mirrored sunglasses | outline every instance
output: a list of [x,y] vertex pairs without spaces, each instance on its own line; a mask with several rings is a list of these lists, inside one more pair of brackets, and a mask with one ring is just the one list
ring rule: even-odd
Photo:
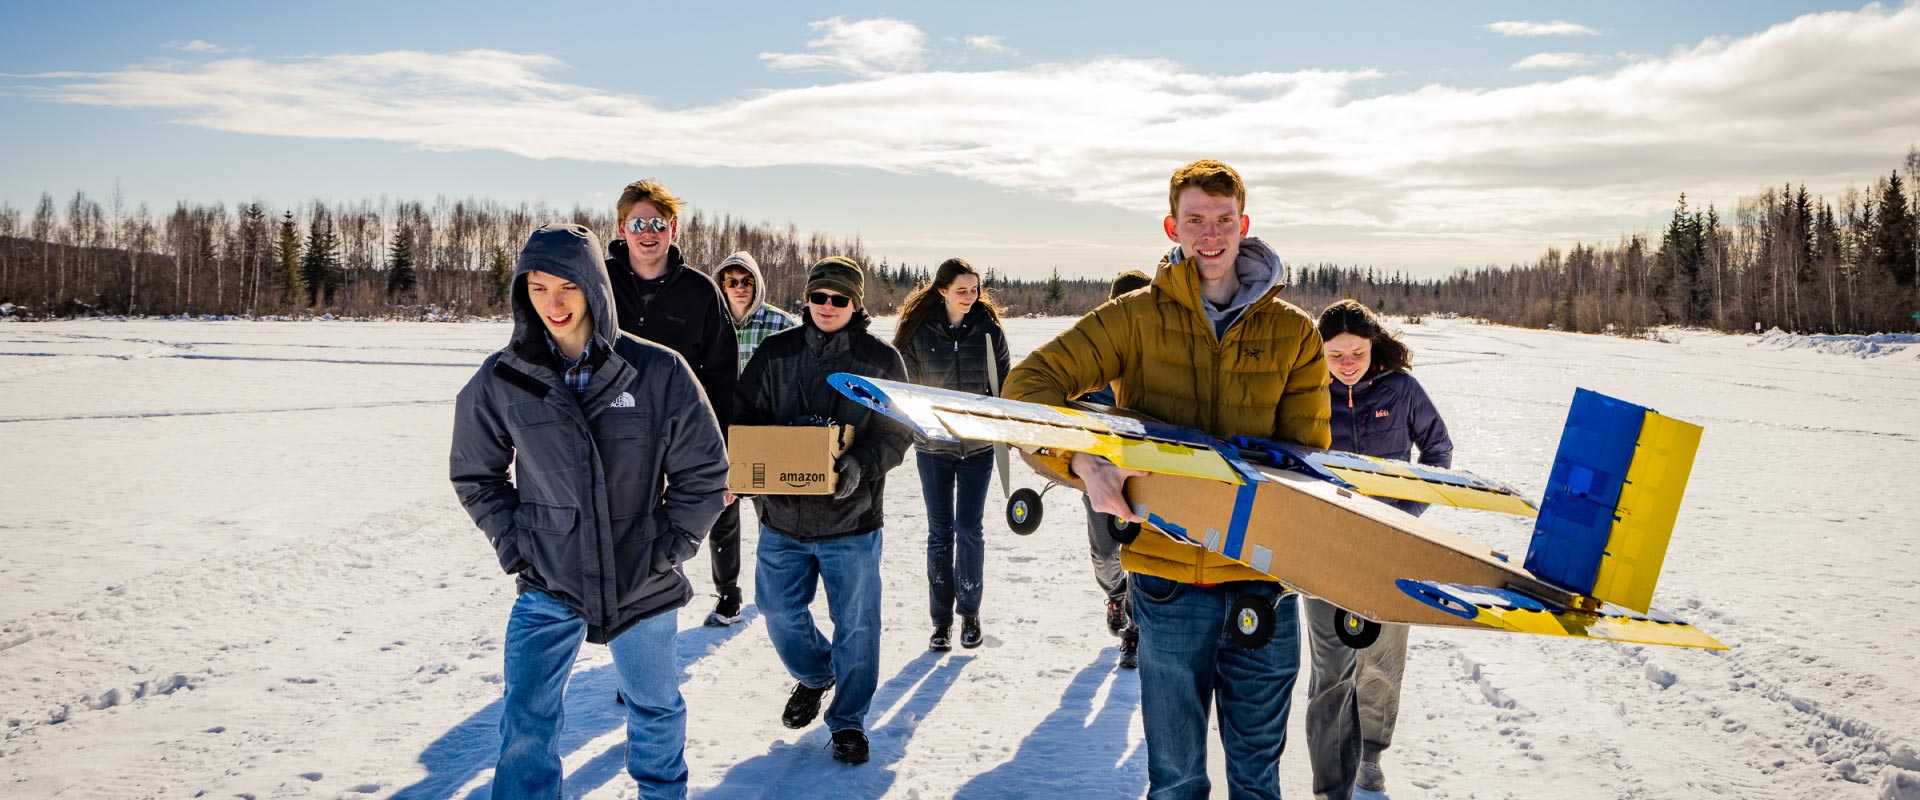
[[651,219],[635,218],[628,218],[623,225],[625,232],[636,235],[645,232],[650,228],[655,231],[665,233],[672,224],[664,218],[656,217]]
[[750,277],[727,277],[722,279],[721,283],[723,287],[728,289],[740,287],[751,288],[755,286],[754,280]]
[[815,291],[808,294],[809,303],[816,305],[830,305],[836,308],[844,308],[852,305],[852,298],[845,295],[829,294],[825,292]]

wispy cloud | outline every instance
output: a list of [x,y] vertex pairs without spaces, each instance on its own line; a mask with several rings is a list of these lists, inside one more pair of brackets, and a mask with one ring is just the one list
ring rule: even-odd
[[950,175],[995,186],[1155,214],[1164,213],[1164,183],[1171,168],[1193,158],[1218,157],[1237,166],[1252,184],[1251,210],[1263,225],[1327,226],[1362,232],[1426,232],[1439,236],[1549,226],[1572,230],[1590,220],[1659,213],[1681,189],[1694,198],[1726,198],[1783,180],[1842,183],[1878,172],[1904,152],[1920,127],[1920,5],[1805,15],[1746,38],[1714,40],[1661,57],[1628,62],[1611,71],[1491,90],[1432,85],[1399,93],[1368,92],[1379,73],[1365,70],[1208,75],[1172,61],[1115,57],[978,72],[913,69],[923,37],[907,23],[889,22],[882,37],[863,22],[821,22],[820,58],[846,58],[849,36],[897,42],[888,59],[833,63],[860,76],[819,86],[759,91],[708,105],[668,109],[643,98],[554,80],[560,63],[551,57],[493,51],[380,53],[287,60],[240,58],[100,73],[42,74],[26,87],[49,101],[172,111],[181,124],[261,135],[390,141],[431,150],[477,150],[623,164],[745,167],[811,165]]
[[222,46],[199,39],[195,39],[184,43],[176,41],[166,42],[162,47],[189,53],[202,54],[220,54],[238,52],[236,49]]
[[1572,22],[1564,21],[1535,22],[1530,21],[1502,21],[1488,24],[1483,27],[1506,36],[1586,35],[1591,36],[1599,35],[1599,31],[1587,26]]
[[838,16],[809,24],[810,28],[823,33],[806,44],[813,52],[801,54],[763,53],[759,56],[772,68],[786,70],[825,69],[843,71],[857,76],[870,77],[915,70],[923,64],[926,52],[925,35],[918,27],[904,21],[881,18],[847,22]]
[[1516,70],[1566,69],[1589,67],[1602,63],[1604,59],[1599,56],[1589,54],[1565,52],[1539,53],[1530,55],[1511,65],[1509,69]]
[[1000,37],[992,35],[979,35],[965,37],[965,44],[972,49],[999,55],[1017,55],[1017,51],[1001,42]]

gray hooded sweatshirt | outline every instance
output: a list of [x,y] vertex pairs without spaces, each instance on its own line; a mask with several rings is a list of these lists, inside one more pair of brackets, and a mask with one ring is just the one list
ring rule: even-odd
[[[678,353],[619,331],[614,319],[612,287],[595,236],[582,226],[550,223],[532,234],[518,256],[510,298],[515,325],[508,345],[487,358],[457,398],[449,473],[460,501],[493,546],[503,571],[517,575],[520,590],[550,593],[582,617],[589,642],[606,643],[642,619],[687,605],[693,592],[679,565],[693,554],[723,507],[728,467],[719,424],[692,370]],[[578,395],[566,386],[541,318],[526,297],[526,275],[535,269],[574,282],[585,292],[593,331],[589,359],[595,366],[586,390]]]
[[[1213,326],[1216,337],[1224,337],[1226,331],[1244,310],[1284,278],[1285,268],[1276,253],[1258,237],[1247,237],[1241,240],[1235,265],[1239,286],[1233,298],[1224,309],[1202,299],[1203,311]],[[1179,245],[1174,245],[1161,265],[1176,264],[1188,258]]]

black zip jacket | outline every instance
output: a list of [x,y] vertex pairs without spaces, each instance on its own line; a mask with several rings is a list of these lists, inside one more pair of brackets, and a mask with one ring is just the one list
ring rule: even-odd
[[[1350,387],[1334,380],[1330,386],[1332,449],[1397,460],[1409,460],[1415,447],[1419,450],[1418,464],[1451,468],[1453,447],[1444,421],[1419,382],[1409,373],[1402,371],[1383,372],[1375,370]],[[1386,500],[1416,516],[1425,510],[1426,504],[1402,500]]]
[[[920,385],[990,396],[994,394],[994,387],[1003,383],[1011,366],[1005,334],[999,325],[989,318],[984,307],[976,303],[957,326],[947,324],[944,310],[919,325],[901,354],[910,381]],[[922,452],[966,456],[992,449],[992,443],[968,440],[960,442],[928,441],[915,444]],[[988,377],[988,345],[990,339],[997,373],[991,382]]]
[[895,348],[867,331],[872,319],[861,310],[841,330],[831,334],[822,333],[805,314],[802,325],[770,335],[752,357],[740,379],[733,420],[734,425],[787,425],[818,418],[855,426],[855,437],[847,452],[861,465],[860,483],[851,497],[837,500],[829,496],[762,496],[754,499],[761,522],[791,538],[813,541],[868,533],[884,526],[885,473],[900,465],[912,435],[907,429],[835,391],[825,380],[836,371],[897,381],[905,380],[905,369]]
[[624,239],[609,243],[606,267],[612,286],[619,329],[678,352],[691,367],[720,420],[730,420],[738,370],[737,333],[725,300],[715,282],[700,270],[688,268],[676,244],[669,247],[667,268],[659,287],[650,297],[642,290],[642,282],[631,268]]

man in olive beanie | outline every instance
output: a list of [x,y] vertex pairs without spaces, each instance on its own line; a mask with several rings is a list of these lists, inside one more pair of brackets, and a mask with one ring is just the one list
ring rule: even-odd
[[[839,423],[853,426],[853,441],[835,464],[835,495],[768,495],[755,498],[761,528],[758,541],[755,598],[775,651],[796,682],[781,716],[787,728],[805,728],[821,715],[822,696],[834,692],[823,718],[831,734],[834,759],[851,764],[866,763],[870,751],[864,727],[879,673],[881,618],[881,561],[886,473],[900,465],[912,435],[903,427],[832,389],[826,377],[837,372],[897,381],[908,379],[899,351],[867,330],[872,320],[861,304],[864,282],[860,268],[849,258],[830,256],[809,269],[802,325],[770,335],[751,357],[738,383],[732,423],[737,426]],[[832,622],[831,640],[820,632],[809,608],[819,587],[824,587]]]
[[855,308],[863,308],[864,275],[859,266],[849,258],[842,256],[833,256],[821,260],[810,268],[805,291],[809,294],[818,289],[825,289],[841,293],[851,298]]

